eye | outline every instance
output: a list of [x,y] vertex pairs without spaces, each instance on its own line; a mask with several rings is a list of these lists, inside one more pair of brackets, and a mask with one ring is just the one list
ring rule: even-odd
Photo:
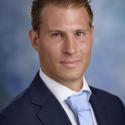
[[50,35],[53,37],[61,37],[62,35],[62,34],[58,32],[55,32]]
[[78,37],[84,36],[85,34],[86,33],[82,31],[78,31],[78,33],[77,31],[75,35]]

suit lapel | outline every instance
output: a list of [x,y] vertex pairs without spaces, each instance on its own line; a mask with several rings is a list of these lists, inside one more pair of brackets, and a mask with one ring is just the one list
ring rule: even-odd
[[69,121],[68,117],[65,112],[61,105],[54,96],[45,85],[41,79],[40,78],[38,74],[37,75],[34,80],[29,89],[30,96],[31,100],[32,103],[40,107],[40,109],[36,114],[36,115],[40,121],[46,125],[71,125],[70,121]]
[[107,104],[103,103],[101,100],[104,100],[102,98],[100,99],[99,95],[98,94],[97,92],[96,94],[96,90],[94,88],[90,87],[92,91],[92,94],[90,98],[90,102],[94,111],[94,112],[98,125],[112,125],[112,122],[110,118],[109,110],[107,109],[109,109]]
[[46,105],[45,103],[44,107],[42,107],[40,111],[37,115],[42,122],[44,122],[45,125],[71,125],[70,121],[69,121],[67,116],[63,109],[59,103],[56,99],[53,99],[53,97],[51,97],[46,101]]

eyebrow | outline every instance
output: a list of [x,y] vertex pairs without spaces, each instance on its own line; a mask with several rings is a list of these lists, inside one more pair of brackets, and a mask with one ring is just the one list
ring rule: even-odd
[[64,32],[64,31],[56,29],[52,29],[47,31],[50,33],[55,32]]
[[[56,32],[60,32],[65,33],[67,31],[56,29],[52,29],[48,30],[49,33]],[[85,29],[78,28],[80,29],[73,30],[73,32],[79,32],[83,31],[86,32],[91,30],[89,28]]]

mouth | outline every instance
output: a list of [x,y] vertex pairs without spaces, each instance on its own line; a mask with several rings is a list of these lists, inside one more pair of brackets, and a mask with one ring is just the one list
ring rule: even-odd
[[78,66],[81,61],[82,60],[66,60],[59,62],[64,66],[68,68],[74,68]]

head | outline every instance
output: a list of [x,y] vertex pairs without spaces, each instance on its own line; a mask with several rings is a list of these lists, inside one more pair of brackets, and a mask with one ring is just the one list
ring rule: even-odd
[[82,78],[85,71],[90,61],[91,52],[92,40],[93,28],[92,26],[93,14],[88,0],[38,0],[34,0],[31,9],[32,29],[29,34],[30,36],[32,45],[38,53],[40,61],[41,68],[44,72],[47,75],[58,82],[72,89],[76,90],[80,89],[80,85],[82,84]]

